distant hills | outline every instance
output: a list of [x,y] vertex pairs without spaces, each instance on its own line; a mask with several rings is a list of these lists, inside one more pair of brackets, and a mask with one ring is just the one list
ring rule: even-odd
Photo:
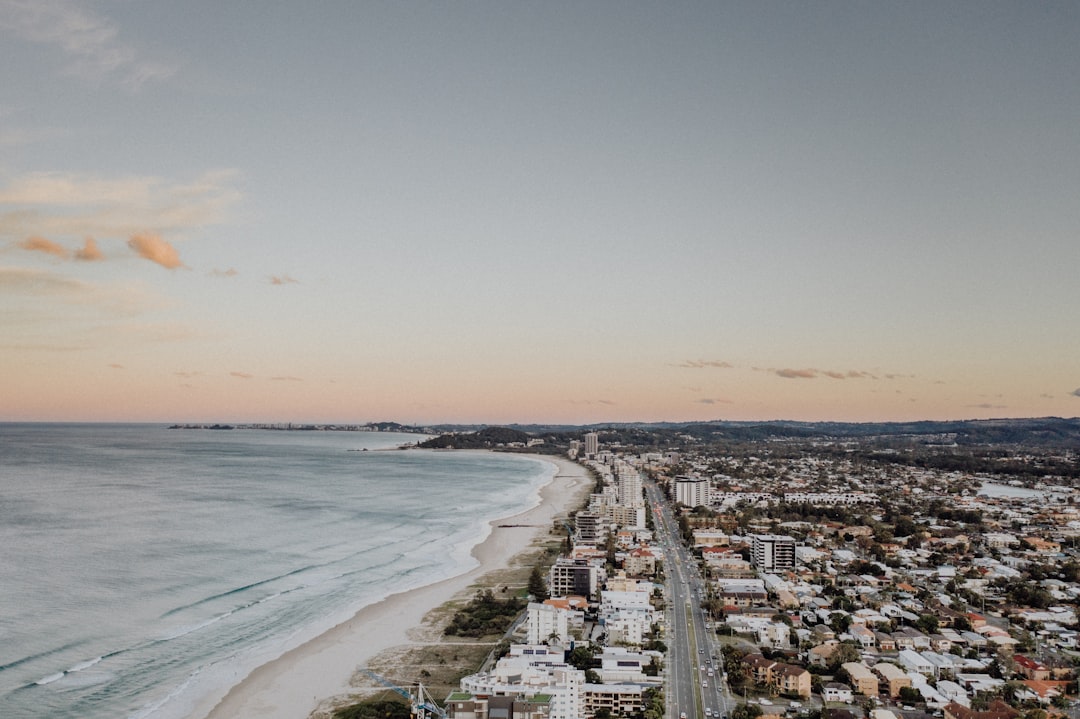
[[590,431],[601,433],[607,441],[617,441],[629,444],[651,444],[666,437],[710,441],[756,441],[786,439],[858,439],[903,440],[908,443],[968,446],[991,445],[1018,445],[1042,447],[1080,448],[1080,418],[1046,418],[866,423],[775,421],[759,422],[737,421],[606,423],[582,425],[516,424],[498,427],[483,425],[438,425],[425,428],[430,432],[442,435],[422,446],[489,447],[540,438],[561,444]]

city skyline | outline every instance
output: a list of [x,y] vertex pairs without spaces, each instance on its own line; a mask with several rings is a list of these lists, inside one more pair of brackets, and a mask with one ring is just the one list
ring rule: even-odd
[[0,0],[0,386],[0,421],[243,421],[461,423],[739,420],[886,421],[1080,415],[1080,339],[1076,334],[1080,257],[1080,7],[1070,3],[815,4],[378,4],[343,2],[250,8],[188,3]]

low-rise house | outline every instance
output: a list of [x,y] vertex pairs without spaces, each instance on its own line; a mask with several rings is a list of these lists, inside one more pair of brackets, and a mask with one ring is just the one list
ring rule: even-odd
[[986,710],[976,711],[954,702],[949,703],[943,709],[944,719],[1014,719],[1021,714],[1002,700],[998,699],[992,702]]
[[1017,654],[1012,657],[1018,671],[1027,679],[1040,681],[1050,679],[1051,673],[1049,667],[1035,660],[1021,654]]
[[875,633],[875,638],[878,649],[883,652],[893,652],[897,650],[896,644],[891,634],[879,631]]
[[899,652],[897,659],[904,668],[911,671],[928,676],[934,675],[934,665],[930,662],[919,653],[913,650],[906,649]]
[[841,702],[849,704],[853,702],[853,693],[851,687],[845,684],[837,682],[831,682],[826,684],[822,688],[822,697],[824,702]]

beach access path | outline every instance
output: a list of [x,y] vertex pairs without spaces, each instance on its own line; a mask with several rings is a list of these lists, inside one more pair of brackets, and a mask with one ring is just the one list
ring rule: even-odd
[[349,686],[355,670],[384,650],[410,645],[409,630],[420,625],[428,612],[468,591],[485,574],[510,566],[514,557],[530,550],[536,540],[546,537],[555,520],[582,506],[593,485],[586,468],[561,456],[528,455],[557,465],[553,480],[540,489],[541,502],[536,506],[516,515],[491,521],[492,532],[471,552],[480,564],[468,572],[433,584],[394,595],[361,610],[350,619],[258,668],[222,697],[212,697],[191,716],[209,719],[305,719],[327,702],[346,699],[358,693]]

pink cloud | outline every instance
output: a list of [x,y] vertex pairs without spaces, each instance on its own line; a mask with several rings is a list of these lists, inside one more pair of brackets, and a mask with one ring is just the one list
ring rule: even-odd
[[252,374],[241,372],[237,372],[233,371],[235,372],[230,372],[230,376],[243,379],[250,379],[255,376]]
[[105,259],[105,255],[102,254],[102,250],[97,248],[97,241],[92,238],[86,238],[82,245],[82,249],[76,249],[75,258],[84,262],[94,262]]
[[157,235],[149,233],[140,233],[131,237],[128,244],[139,256],[168,269],[175,269],[185,267],[178,255],[177,250],[169,243]]
[[91,237],[86,237],[83,248],[75,252],[74,256],[76,260],[83,261],[99,261],[105,258],[99,249],[95,240]]
[[288,275],[281,275],[279,276],[271,276],[270,281],[271,285],[276,285],[295,284],[299,281],[293,278]]
[[40,252],[58,257],[65,258],[68,256],[68,250],[59,244],[40,236],[32,236],[19,243],[20,248],[30,251]]

